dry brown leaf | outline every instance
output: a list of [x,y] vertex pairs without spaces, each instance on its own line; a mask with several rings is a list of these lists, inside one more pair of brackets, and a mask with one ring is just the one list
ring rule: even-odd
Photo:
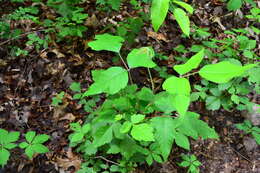
[[76,155],[74,155],[71,148],[69,148],[66,154],[67,158],[60,158],[58,157],[56,161],[58,161],[55,163],[57,163],[59,167],[65,170],[66,170],[71,167],[74,167],[76,172],[77,171],[80,169],[81,162],[82,162],[80,157]]
[[169,40],[167,40],[165,36],[163,34],[150,31],[148,31],[147,34],[147,36],[152,38],[156,40],[160,40],[165,42],[169,42]]

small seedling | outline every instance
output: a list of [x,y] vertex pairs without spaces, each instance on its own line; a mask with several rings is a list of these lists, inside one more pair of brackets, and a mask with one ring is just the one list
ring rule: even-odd
[[202,163],[198,161],[195,155],[182,155],[182,159],[184,160],[180,163],[179,162],[179,166],[188,168],[188,173],[199,173],[199,167],[201,164]]
[[254,138],[258,145],[260,145],[260,128],[257,127],[252,125],[252,124],[249,120],[245,120],[243,123],[237,124],[236,123],[236,128],[237,128],[244,131],[247,134],[251,134]]
[[49,152],[49,149],[45,146],[42,144],[45,142],[51,137],[49,136],[44,134],[38,135],[37,136],[35,131],[30,131],[25,134],[26,142],[23,142],[19,144],[19,147],[23,149],[25,149],[25,154],[31,159],[32,159],[34,154],[37,153],[44,153]]
[[3,129],[0,129],[0,165],[3,167],[7,162],[9,160],[10,154],[9,150],[15,148],[17,145],[13,143],[15,142],[19,139],[20,133],[18,132],[9,132]]

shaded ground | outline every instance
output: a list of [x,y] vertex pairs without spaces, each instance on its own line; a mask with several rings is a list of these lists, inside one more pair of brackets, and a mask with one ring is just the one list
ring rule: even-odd
[[[98,28],[90,28],[83,39],[75,40],[69,46],[57,45],[53,45],[48,49],[38,53],[33,50],[27,58],[13,58],[8,51],[7,47],[0,47],[0,57],[4,62],[0,69],[0,127],[9,130],[16,130],[22,133],[31,130],[53,136],[47,144],[51,152],[45,155],[38,155],[33,161],[29,161],[23,154],[22,156],[19,148],[15,149],[9,162],[3,171],[7,173],[41,173],[74,172],[74,167],[79,166],[81,159],[76,155],[72,153],[68,146],[67,137],[69,133],[69,123],[83,118],[86,114],[71,99],[72,96],[68,94],[64,100],[64,106],[57,108],[51,106],[51,98],[58,92],[67,90],[72,81],[76,81],[81,82],[85,88],[92,82],[90,74],[90,70],[95,69],[107,68],[113,64],[111,60],[114,54],[99,52],[93,52],[84,48],[84,44],[93,37],[95,33],[105,32],[101,29],[110,22],[102,19],[117,16],[112,19],[118,22],[123,19],[128,15],[132,16],[137,15],[125,4],[122,9],[128,13],[123,13],[123,18],[119,18],[117,13],[110,13],[108,17],[107,14],[96,11],[93,7],[89,7],[90,12],[96,13],[97,21],[100,21]],[[203,119],[216,129],[221,138],[219,141],[207,140],[192,141],[192,147],[191,152],[195,154],[202,163],[201,170],[202,173],[260,173],[260,149],[249,136],[245,136],[238,130],[234,128],[234,123],[241,123],[244,118],[239,112],[226,112],[221,110],[214,112],[205,111],[202,104],[196,104],[190,108],[194,110],[200,110]],[[201,27],[209,27],[212,34],[217,38],[222,32],[221,24],[212,22],[212,16],[219,16],[221,19],[221,23],[226,29],[235,28],[242,28],[248,25],[246,21],[240,19],[238,15],[232,14],[230,15],[223,4],[218,1],[208,1],[194,1],[198,8],[192,18],[192,22]],[[150,23],[145,24],[142,30],[137,37],[134,47],[151,45],[155,48],[156,52],[162,52],[166,55],[173,56],[172,48],[177,46],[180,43],[188,47],[196,43],[196,40],[188,40],[181,37],[180,29],[178,29],[176,24],[169,15],[165,25],[159,30],[163,37],[154,36],[148,31],[152,31]],[[151,168],[143,167],[138,169],[137,172],[144,173],[181,173],[186,171],[178,167],[177,162],[180,162],[180,154],[184,151],[174,147],[169,163],[161,165],[155,164]],[[149,84],[141,70],[133,72],[136,84]],[[174,61],[171,60],[167,61],[161,61],[157,63],[170,67],[167,72],[172,73],[171,68]],[[156,78],[159,74],[154,70],[152,75]],[[247,6],[241,10],[245,13],[249,10]],[[16,41],[12,41],[9,45],[16,44],[20,44]],[[159,87],[162,81],[158,80],[157,86]],[[1,2],[2,3],[11,4],[6,1]]]

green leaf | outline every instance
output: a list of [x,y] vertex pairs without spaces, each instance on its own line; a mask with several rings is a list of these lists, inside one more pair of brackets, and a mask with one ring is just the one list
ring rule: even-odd
[[151,124],[155,129],[155,137],[156,141],[159,145],[160,150],[164,160],[168,160],[167,159],[171,151],[173,142],[174,140],[174,132],[176,127],[173,119],[169,117],[156,117],[151,119]]
[[167,15],[169,7],[169,1],[171,0],[154,0],[152,1],[151,12],[151,18],[153,27],[156,32],[157,32],[164,21]]
[[81,88],[80,83],[76,82],[74,82],[70,85],[70,89],[75,92],[81,92]]
[[191,90],[189,81],[185,78],[178,78],[174,76],[170,77],[171,78],[166,79],[162,86],[164,90],[174,95],[173,100],[174,107],[176,108],[177,112],[181,115],[185,115],[186,112],[188,108],[190,100],[190,92]]
[[95,37],[95,41],[92,41],[87,44],[92,48],[92,49],[97,51],[104,50],[110,51],[114,52],[119,53],[123,42],[124,42],[124,40],[123,38],[119,36],[114,36],[106,33],[101,35],[96,35]]
[[260,134],[255,132],[252,132],[252,134],[258,145],[260,145]]
[[206,99],[206,105],[208,110],[218,110],[219,109],[221,105],[221,101],[220,98],[213,96],[208,96]]
[[34,151],[33,150],[31,147],[27,147],[25,150],[25,154],[31,159],[33,158]]
[[79,132],[75,133],[74,132],[71,136],[70,142],[73,143],[74,142],[78,142],[82,140],[84,136],[84,134]]
[[34,131],[30,131],[26,133],[25,136],[25,137],[29,144],[30,143],[33,141],[33,140],[36,134],[36,132]]
[[31,147],[34,152],[41,153],[41,154],[44,153],[49,152],[49,149],[45,146],[41,144],[37,143],[38,144],[33,144]]
[[185,149],[190,150],[190,144],[188,139],[187,136],[186,136],[179,132],[175,132],[174,134],[174,138],[177,145]]
[[199,72],[200,76],[210,81],[217,83],[225,83],[231,80],[232,78],[240,76],[247,70],[254,67],[255,66],[254,64],[250,64],[245,66],[241,66],[233,64],[228,61],[223,61],[216,64],[207,65],[202,68]]
[[141,123],[143,124],[133,125],[132,131],[131,129],[131,134],[133,138],[139,141],[154,141],[155,139],[154,140],[153,128],[152,126],[146,123]]
[[23,142],[19,144],[19,147],[23,149],[29,146],[30,145],[26,142]]
[[194,9],[193,8],[193,7],[185,2],[177,0],[173,0],[173,4],[174,3],[180,6],[185,9],[185,10],[191,14],[193,14]]
[[153,49],[150,47],[143,47],[138,49],[134,49],[128,54],[127,58],[127,62],[130,68],[143,67],[152,68],[156,66],[156,65],[152,60],[155,54]]
[[185,35],[189,36],[190,32],[190,22],[189,18],[186,13],[185,11],[180,8],[174,8],[173,13],[174,16],[181,29]]
[[7,138],[5,139],[6,141],[6,143],[14,142],[18,140],[20,135],[20,132],[9,132]]
[[91,128],[90,124],[84,124],[81,129],[82,133],[85,134],[89,132]]
[[192,138],[197,139],[199,135],[200,136],[204,139],[210,138],[214,138],[217,139],[218,137],[218,136],[214,129],[210,128],[207,123],[206,123],[201,120],[199,120],[199,114],[197,114],[193,112],[187,112],[185,116],[179,118],[178,120],[180,124],[178,127],[178,131],[187,136],[191,136]]
[[100,128],[99,128],[94,135],[94,139],[93,143],[95,147],[99,147],[103,145],[112,141],[113,137],[113,126],[105,126]]
[[128,121],[124,122],[120,129],[120,133],[128,133],[132,126],[132,123]]
[[147,159],[145,159],[148,165],[151,166],[153,162],[153,158],[151,154],[150,154],[145,158]]
[[37,135],[34,139],[32,143],[34,144],[39,143],[43,143],[47,141],[50,137],[51,136],[44,134],[40,134],[42,135]]
[[204,56],[204,49],[201,50],[196,54],[189,59],[185,64],[181,65],[176,65],[173,67],[175,71],[176,71],[181,75],[185,74],[185,73],[189,72],[194,69],[198,67],[202,60]]
[[128,82],[128,74],[126,70],[120,67],[111,67],[110,69],[104,70],[94,71],[93,76],[94,81],[95,81],[83,95],[83,97],[102,93],[104,92],[108,94],[114,94],[118,92],[122,89],[126,87]]
[[167,92],[161,92],[159,93],[155,96],[154,102],[155,106],[160,110],[158,111],[161,111],[167,114],[172,112],[177,110],[176,109],[174,106],[173,99],[174,101],[174,96],[171,94]]
[[8,131],[4,130],[6,129],[1,129],[0,127],[0,144],[5,144],[6,143],[6,139],[8,136]]
[[145,115],[139,114],[134,114],[136,115],[132,115],[131,117],[131,121],[134,125],[135,124],[139,123],[145,119]]
[[0,164],[3,168],[4,164],[5,166],[6,164],[9,159],[10,155],[9,151],[3,148],[1,149],[0,150],[0,157],[1,155],[0,160]]
[[227,7],[229,11],[234,11],[240,8],[241,8],[242,4],[242,0],[229,0],[227,4]]
[[4,148],[8,149],[12,149],[16,147],[18,145],[13,143],[12,143],[8,143],[4,145]]

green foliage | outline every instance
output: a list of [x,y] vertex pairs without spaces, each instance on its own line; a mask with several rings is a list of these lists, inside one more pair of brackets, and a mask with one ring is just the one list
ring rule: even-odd
[[230,11],[234,11],[241,8],[243,3],[250,3],[251,5],[256,6],[255,2],[252,0],[228,0],[227,7],[228,10]]
[[251,134],[254,138],[258,145],[260,145],[260,128],[256,127],[257,126],[253,126],[249,120],[245,120],[244,122],[240,124],[236,124],[236,127],[241,130],[245,132],[247,134]]
[[17,145],[13,143],[15,142],[19,139],[20,133],[18,132],[9,132],[5,130],[0,128],[0,159],[0,165],[3,167],[7,162],[9,160],[10,154],[9,150],[15,148]]
[[[193,7],[186,3],[182,1],[176,0],[171,0],[173,1],[167,0],[154,0],[152,1],[151,10],[151,19],[154,30],[157,32],[167,16],[168,10],[171,10],[175,18],[181,29],[185,35],[189,36],[190,32],[190,22],[186,12],[181,8],[184,8],[188,13],[192,14],[193,12]],[[171,9],[170,7],[171,4]]]
[[50,103],[54,106],[58,106],[61,102],[62,103],[63,98],[65,94],[65,92],[64,91],[60,92],[60,93],[56,95],[57,96],[52,98],[52,103]]
[[195,155],[182,155],[182,160],[183,160],[180,164],[179,162],[179,166],[188,168],[188,173],[199,173],[199,167],[201,164],[202,163],[198,161]]
[[50,151],[49,150],[45,145],[44,147],[43,143],[49,140],[50,136],[44,134],[38,135],[37,136],[35,131],[30,131],[25,134],[25,136],[26,142],[23,142],[19,144],[19,147],[23,149],[25,149],[25,154],[31,159],[32,159],[34,154],[36,153],[40,153],[42,154]]

